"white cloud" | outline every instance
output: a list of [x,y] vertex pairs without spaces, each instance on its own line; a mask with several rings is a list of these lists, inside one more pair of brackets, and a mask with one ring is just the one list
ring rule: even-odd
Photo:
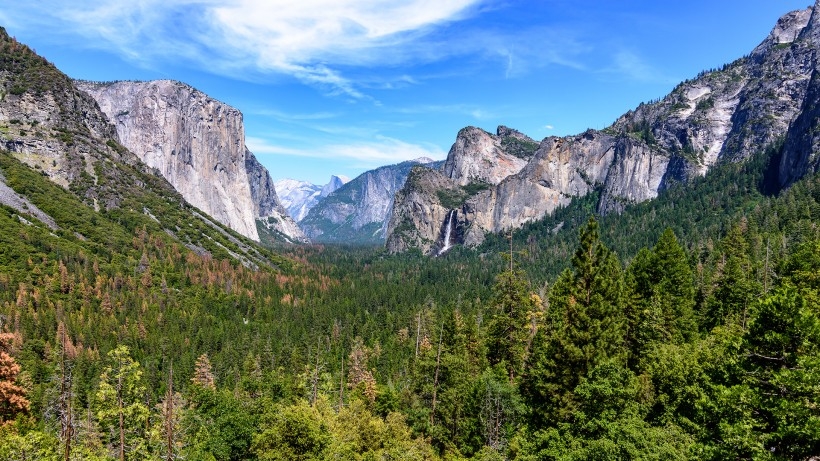
[[468,116],[478,120],[491,119],[497,115],[484,109],[475,106],[463,104],[451,104],[449,105],[422,105],[402,107],[394,109],[394,112],[404,114],[419,114],[446,113],[455,114],[467,117]]
[[553,130],[555,126],[547,124],[549,125],[545,125],[544,128],[548,130]]
[[[56,35],[78,35],[89,39],[90,46],[109,49],[132,61],[148,66],[164,60],[185,60],[215,72],[236,76],[251,72],[274,73],[292,76],[305,83],[326,88],[329,92],[357,99],[367,98],[340,69],[346,66],[365,66],[402,63],[409,60],[429,58],[423,48],[414,44],[439,26],[468,17],[481,0],[94,0],[83,2],[81,8],[74,2],[42,0],[38,2],[25,2],[10,15],[33,27],[46,27]],[[395,84],[413,84],[412,76],[399,75]]]
[[279,121],[288,122],[307,121],[324,120],[337,118],[339,114],[329,111],[309,113],[291,113],[273,109],[269,109],[246,110],[245,113],[272,118]]
[[415,144],[384,136],[376,136],[370,141],[361,141],[348,144],[331,144],[319,146],[300,148],[283,147],[273,144],[266,139],[255,137],[246,137],[246,143],[249,149],[256,155],[272,155],[306,157],[325,159],[347,159],[353,162],[351,166],[359,168],[373,168],[389,164],[425,157],[436,159],[443,159],[447,153],[437,146],[429,144]]
[[572,29],[536,26],[508,31],[503,24],[465,22],[463,27],[452,29],[447,25],[481,16],[491,8],[503,8],[487,0],[89,0],[82,2],[66,2],[62,0],[40,0],[21,4],[0,13],[9,23],[22,24],[35,30],[48,30],[50,39],[57,43],[106,49],[145,67],[164,69],[169,62],[188,65],[226,76],[253,81],[278,75],[290,77],[322,89],[327,93],[355,100],[369,100],[378,105],[366,92],[372,89],[395,89],[417,84],[428,77],[407,74],[407,66],[437,62],[454,57],[464,58],[451,71],[465,76],[487,71],[486,63],[499,67],[501,75],[512,78],[552,64],[580,68],[579,57],[588,51]]

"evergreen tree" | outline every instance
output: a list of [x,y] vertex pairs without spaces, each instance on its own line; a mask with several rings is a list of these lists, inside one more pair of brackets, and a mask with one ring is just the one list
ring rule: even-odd
[[128,459],[144,459],[146,455],[144,432],[149,415],[149,410],[143,400],[147,391],[142,379],[143,372],[140,364],[132,359],[128,346],[121,345],[108,353],[108,364],[100,376],[99,384],[93,400],[96,415],[101,425],[108,433],[108,445],[113,456],[121,461]]
[[623,304],[623,276],[620,264],[614,254],[609,251],[600,240],[597,222],[592,217],[580,232],[580,243],[572,260],[573,270],[565,270],[550,291],[547,324],[536,336],[528,372],[522,383],[522,393],[530,406],[535,426],[549,425],[570,417],[575,405],[572,392],[584,376],[597,364],[610,359],[620,361],[625,359],[624,344],[626,325]]
[[755,281],[753,264],[748,254],[748,244],[741,225],[733,225],[721,243],[720,261],[718,263],[719,273],[713,289],[706,302],[706,310],[703,316],[704,325],[707,330],[728,322],[735,322],[745,328],[752,302],[756,300],[761,290],[760,284]]
[[802,246],[785,265],[785,273],[780,285],[759,304],[757,315],[751,322],[743,341],[747,350],[745,366],[751,384],[756,391],[760,407],[755,413],[763,433],[761,437],[764,448],[779,459],[806,459],[820,452],[820,395],[817,391],[820,380],[820,293],[817,282],[817,275],[820,271],[820,243],[811,242]]
[[630,363],[634,366],[647,348],[653,343],[660,342],[679,344],[692,339],[697,332],[697,325],[694,314],[695,294],[693,273],[688,264],[686,254],[678,242],[672,230],[667,228],[651,251],[642,248],[633,260],[628,271],[627,282],[629,295],[627,305],[628,329],[627,342],[631,352]]
[[524,276],[523,270],[513,269],[499,274],[493,289],[492,310],[493,314],[489,322],[487,337],[488,358],[491,365],[504,364],[511,382],[521,371],[527,355],[531,330],[531,320],[540,308],[540,299],[529,291],[529,285]]

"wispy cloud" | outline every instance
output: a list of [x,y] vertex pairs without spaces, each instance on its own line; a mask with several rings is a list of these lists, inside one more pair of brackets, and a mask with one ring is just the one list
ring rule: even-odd
[[[115,52],[129,60],[148,66],[159,61],[183,59],[213,71],[237,76],[247,71],[288,75],[305,83],[326,88],[328,92],[356,99],[369,98],[341,70],[347,66],[364,66],[400,63],[412,59],[426,59],[413,44],[440,26],[468,17],[481,0],[407,0],[399,2],[376,0],[91,0],[79,6],[74,2],[44,0],[16,6],[13,17],[25,17],[20,23],[36,27],[46,26],[57,35],[77,35],[91,39],[91,45]],[[382,82],[384,86],[413,84],[412,76],[400,75],[395,82]]]
[[639,55],[629,50],[622,49],[615,52],[612,57],[613,62],[610,67],[603,69],[602,72],[621,76],[631,80],[643,83],[670,83],[676,80],[659,69],[653,66]]
[[[84,37],[80,45],[105,49],[145,67],[162,68],[170,62],[186,64],[220,74],[253,81],[261,75],[282,75],[322,89],[326,94],[380,103],[366,93],[370,90],[385,90],[417,85],[425,78],[402,70],[417,64],[433,63],[456,57],[462,58],[459,66],[467,74],[478,71],[490,63],[498,67],[501,76],[512,78],[552,64],[579,68],[583,67],[579,56],[588,51],[572,30],[539,26],[511,29],[483,21],[479,25],[467,21],[495,8],[489,0],[236,0],[89,0],[80,3],[57,0],[42,0],[15,5],[13,12],[0,13],[8,22],[49,30],[54,40],[78,45],[76,37]],[[456,30],[448,26],[464,21]],[[395,75],[383,69],[395,69]]]
[[290,121],[296,122],[307,121],[326,120],[335,118],[339,116],[338,113],[323,111],[324,112],[304,113],[290,113],[273,109],[269,109],[259,109],[245,110],[246,113],[265,117],[269,117],[279,121],[289,122]]
[[245,138],[248,148],[256,155],[272,155],[305,157],[325,159],[337,159],[344,158],[352,161],[354,166],[360,168],[374,168],[385,164],[396,163],[421,157],[429,157],[435,159],[443,159],[447,153],[435,145],[427,144],[415,144],[384,136],[376,136],[372,140],[355,142],[348,144],[332,144],[302,148],[282,147],[262,138],[254,137]]
[[477,120],[484,120],[493,118],[496,115],[489,111],[473,105],[465,104],[450,104],[448,105],[421,105],[401,107],[393,110],[394,112],[404,114],[428,114],[437,113],[456,114],[471,117]]

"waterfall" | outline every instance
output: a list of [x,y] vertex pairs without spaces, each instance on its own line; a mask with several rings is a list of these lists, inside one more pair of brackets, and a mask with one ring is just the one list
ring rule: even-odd
[[441,248],[437,254],[438,257],[447,251],[452,247],[452,242],[451,240],[452,236],[453,220],[457,212],[454,208],[448,214],[448,218],[447,218],[442,248]]

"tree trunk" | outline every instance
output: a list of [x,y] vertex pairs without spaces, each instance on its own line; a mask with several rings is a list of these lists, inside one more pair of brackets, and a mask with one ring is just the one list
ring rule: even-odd
[[117,383],[117,398],[119,417],[119,437],[120,441],[119,452],[119,457],[120,461],[125,461],[125,446],[124,423],[124,415],[122,395],[122,371],[120,370]]

